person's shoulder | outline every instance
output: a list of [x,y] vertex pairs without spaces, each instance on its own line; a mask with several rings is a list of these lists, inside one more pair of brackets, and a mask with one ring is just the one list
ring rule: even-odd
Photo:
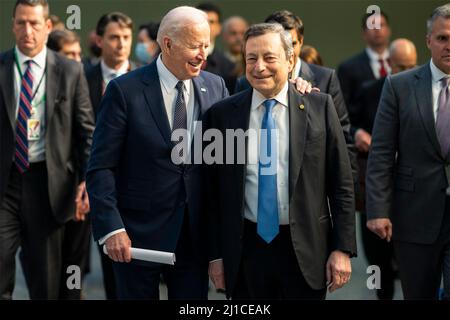
[[321,74],[329,76],[331,76],[335,71],[334,69],[327,67],[314,64],[308,64],[308,65],[314,74]]
[[74,60],[68,58],[62,54],[54,51],[50,49],[46,49],[48,50],[48,55],[53,56],[55,63],[59,68],[63,69],[64,74],[67,76],[73,75],[76,72],[82,69],[83,69],[83,65],[81,63]]
[[419,78],[425,73],[427,72],[431,72],[428,64],[423,65],[406,71],[400,72],[394,75],[389,76],[391,82],[394,83],[398,83],[402,82],[409,81],[412,79]]
[[246,100],[250,101],[251,103],[252,88],[249,88],[245,90],[228,97],[225,98],[217,102],[213,105],[211,109],[214,109],[213,112],[221,112],[222,110],[226,110],[232,106],[239,106]]
[[147,77],[157,76],[157,71],[156,67],[152,64],[148,65],[146,65],[130,71],[120,76],[113,80],[115,82],[120,86],[126,87],[131,89],[135,88],[135,85],[140,82]]
[[5,63],[3,62],[7,60],[12,57],[13,57],[13,49],[9,49],[9,50],[2,52],[0,52],[0,63]]
[[364,49],[363,51],[360,52],[343,61],[339,66],[338,69],[342,69],[353,68],[354,66],[359,64],[365,60],[366,60],[367,56],[367,54]]

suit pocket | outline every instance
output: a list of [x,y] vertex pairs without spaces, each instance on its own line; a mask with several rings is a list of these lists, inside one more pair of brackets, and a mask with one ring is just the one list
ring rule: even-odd
[[396,189],[397,189],[409,192],[414,192],[415,186],[414,181],[412,178],[404,177],[406,176],[397,175],[396,179],[395,177],[395,182],[394,184]]
[[127,196],[123,195],[119,195],[118,198],[118,206],[119,208],[135,210],[144,211],[150,211],[151,203],[149,199],[136,197]]
[[325,132],[321,131],[323,132],[308,132],[308,134],[306,140],[306,144],[308,145],[316,143],[324,140],[325,134]]
[[411,167],[403,166],[398,166],[396,171],[398,176],[399,175],[400,175],[412,177],[413,175],[413,169]]

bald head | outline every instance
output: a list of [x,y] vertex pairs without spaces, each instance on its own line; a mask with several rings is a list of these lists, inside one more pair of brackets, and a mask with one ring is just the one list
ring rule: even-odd
[[391,44],[389,49],[391,66],[393,74],[410,69],[415,67],[417,63],[417,54],[415,46],[410,40],[406,39],[395,39]]
[[185,28],[188,28],[193,25],[197,25],[208,24],[207,16],[206,13],[193,7],[185,6],[181,6],[175,8],[171,10],[165,15],[161,21],[159,29],[157,36],[157,41],[161,48],[163,45],[163,40],[165,36],[173,40],[176,40],[181,38],[185,32]]
[[248,28],[248,24],[246,20],[239,16],[232,16],[225,21],[223,25],[223,30],[222,34],[223,40],[227,50],[233,55],[240,55],[242,52],[242,46],[244,35]]

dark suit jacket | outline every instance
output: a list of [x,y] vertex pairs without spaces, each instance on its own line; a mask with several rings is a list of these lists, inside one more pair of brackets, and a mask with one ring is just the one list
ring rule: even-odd
[[[100,62],[86,70],[86,77],[88,84],[90,97],[95,116],[96,118],[99,112],[99,108],[103,93],[103,80],[101,66]],[[136,69],[136,64],[130,60],[130,67],[131,71]]]
[[[47,125],[45,137],[45,151],[48,172],[49,198],[54,217],[59,223],[63,223],[72,218],[75,211],[75,205],[74,201],[77,184],[84,178],[91,145],[91,141],[93,129],[93,115],[89,97],[87,85],[82,65],[66,58],[48,49],[47,59],[46,102],[46,119]],[[13,156],[15,148],[15,133],[16,121],[15,110],[16,106],[14,88],[14,54],[12,50],[0,54],[0,178],[0,204],[6,190],[10,171],[13,164]]]
[[362,86],[356,99],[355,108],[352,121],[352,126],[355,131],[360,128],[364,129],[364,130],[370,134],[372,133],[373,126],[385,79],[385,77],[379,79],[366,81]]
[[221,76],[224,80],[228,90],[231,93],[233,93],[236,83],[235,64],[231,61],[221,52],[215,49],[212,54],[208,55],[205,70],[214,74]]
[[[299,95],[291,84],[289,91],[290,148],[289,153],[289,203],[290,225],[293,245],[301,271],[309,285],[315,289],[325,288],[325,270],[326,262],[331,251],[337,249],[350,252],[354,256],[356,252],[353,183],[350,165],[344,138],[331,97],[321,93],[312,93],[305,96]],[[211,260],[223,257],[224,261],[227,294],[231,295],[235,286],[241,258],[245,200],[244,202],[246,168],[246,164],[224,165],[215,165],[206,167],[208,180],[209,203],[208,210],[211,221],[209,225]],[[219,129],[224,135],[225,129],[242,129],[246,131],[249,125],[252,89],[248,89],[218,103],[211,108],[207,118],[207,127]],[[299,108],[300,104],[305,106],[304,111]],[[222,151],[226,158],[226,150]],[[235,162],[237,152],[235,147]]]
[[431,244],[436,240],[439,234],[448,199],[445,192],[450,180],[450,156],[442,154],[436,133],[432,104],[431,73],[430,66],[426,64],[416,69],[400,73],[386,79],[376,117],[372,137],[372,144],[368,163],[366,181],[367,207],[367,214],[369,219],[380,218],[390,218],[393,225],[393,240],[427,244]]
[[[356,101],[360,89],[364,82],[376,79],[374,74],[370,65],[370,60],[365,49],[362,52],[348,59],[338,66],[337,73],[345,102],[347,107],[350,118],[350,122],[353,124],[354,115],[357,110]],[[352,130],[352,137],[353,135],[355,130]]]
[[[170,138],[171,131],[164,103],[155,61],[149,65],[130,72],[110,82],[101,103],[101,108],[94,135],[92,153],[89,163],[87,178],[94,238],[98,239],[119,228],[125,228],[134,247],[174,252],[184,216],[184,209],[187,204],[194,251],[206,258],[205,241],[205,218],[202,214],[202,210],[201,165],[175,165],[171,159],[171,153],[174,145]],[[229,95],[222,78],[202,71],[200,75],[193,79],[195,98],[201,110],[201,117],[211,105]]]

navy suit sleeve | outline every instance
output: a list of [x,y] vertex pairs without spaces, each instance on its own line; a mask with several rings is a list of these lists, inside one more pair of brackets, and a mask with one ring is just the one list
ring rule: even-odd
[[115,186],[115,174],[120,158],[122,155],[126,137],[127,125],[127,110],[125,100],[122,92],[116,81],[111,81],[101,102],[101,111],[98,118],[96,129],[94,133],[92,150],[87,173],[87,187],[90,203],[94,239],[97,240],[109,233],[113,231],[124,227],[117,205]]

